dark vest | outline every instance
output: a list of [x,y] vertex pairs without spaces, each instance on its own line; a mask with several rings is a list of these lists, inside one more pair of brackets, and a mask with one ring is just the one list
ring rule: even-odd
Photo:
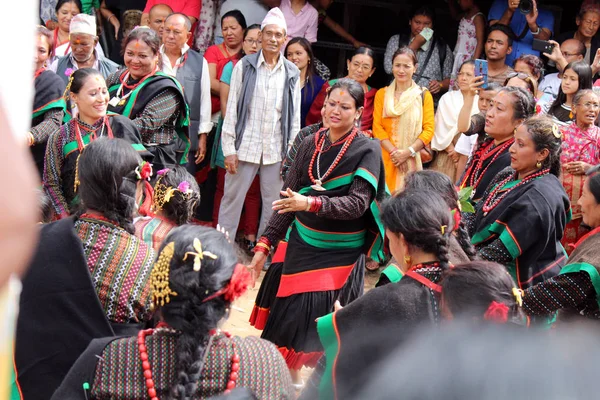
[[[57,66],[56,74],[64,80],[65,84],[68,84],[69,76],[65,75],[65,71],[70,68],[73,69],[74,67],[71,54],[68,54],[64,56],[59,58]],[[113,73],[117,70],[119,66],[115,63],[109,59],[104,57],[98,56],[98,68],[102,76],[106,79]]]
[[191,147],[190,151],[196,151],[198,147],[198,137],[200,121],[201,91],[201,80],[203,69],[203,55],[191,49],[186,52],[185,61],[177,68],[176,78],[183,87],[184,91],[185,100],[189,108],[190,123],[189,136]]

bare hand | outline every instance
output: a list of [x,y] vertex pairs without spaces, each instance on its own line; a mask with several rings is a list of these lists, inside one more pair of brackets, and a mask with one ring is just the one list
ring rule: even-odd
[[419,48],[424,45],[427,41],[425,37],[420,34],[417,34],[414,38],[412,44],[418,48]]
[[206,151],[207,135],[202,133],[199,137],[199,142],[198,149],[195,155],[195,164],[199,164],[204,160]]
[[537,20],[539,13],[538,14],[537,2],[538,1],[534,0],[532,2],[532,8],[531,12],[526,15],[525,16],[528,25],[537,24]]
[[519,4],[519,0],[508,0],[508,8],[510,11],[515,12],[517,9]]
[[460,154],[456,152],[454,147],[452,144],[445,150],[448,155],[448,156],[455,164],[458,163],[460,156]]
[[408,150],[398,150],[392,157],[392,161],[397,168],[400,165],[406,163],[406,161],[410,158],[411,154],[412,153]]
[[577,162],[572,162],[565,164],[565,168],[570,174],[575,175],[583,175],[593,166],[589,164],[588,163],[576,161]]
[[334,311],[336,311],[336,312],[342,309],[343,307],[339,301],[340,300],[336,300],[334,304]]
[[482,76],[474,76],[470,78],[469,83],[469,92],[468,90],[467,96],[475,97],[479,92],[484,84],[484,77]]
[[236,174],[239,163],[238,155],[234,154],[226,157],[224,162],[225,164],[225,168],[229,174]]
[[51,20],[46,23],[46,27],[50,30],[54,30],[58,27],[58,23],[54,21]]
[[252,279],[251,283],[251,287],[254,288],[256,281],[260,275],[267,258],[267,255],[262,252],[256,251],[249,267]]
[[435,80],[431,80],[429,83],[429,90],[432,94],[436,94],[440,92],[442,88],[439,81]]
[[305,211],[307,207],[308,203],[307,197],[293,191],[289,188],[286,189],[288,190],[280,192],[281,195],[287,198],[274,201],[272,204],[273,205],[272,209],[280,214],[290,212]]

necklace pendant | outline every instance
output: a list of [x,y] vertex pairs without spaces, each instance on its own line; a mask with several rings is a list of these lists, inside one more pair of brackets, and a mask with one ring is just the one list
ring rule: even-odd
[[484,212],[483,215],[484,217],[488,215],[488,212]]
[[118,106],[120,104],[121,100],[119,97],[115,96],[109,101],[109,105],[110,105],[114,107]]
[[311,185],[311,187],[313,190],[320,191],[325,191],[326,189],[322,186],[322,182],[319,180],[315,180],[315,184]]

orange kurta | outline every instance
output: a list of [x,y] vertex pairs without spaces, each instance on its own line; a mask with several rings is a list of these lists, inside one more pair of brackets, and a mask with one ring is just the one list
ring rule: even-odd
[[[373,136],[381,141],[386,140],[390,140],[394,133],[394,126],[402,122],[400,117],[391,118],[387,117],[383,117],[385,95],[387,88],[386,86],[378,91],[375,97],[373,117]],[[426,144],[431,143],[434,133],[434,105],[432,96],[429,91],[425,91],[423,98],[423,112],[422,131],[416,136]],[[391,193],[401,188],[396,188],[397,176],[399,171],[392,162],[389,152],[382,147],[382,155],[385,171],[386,184]]]

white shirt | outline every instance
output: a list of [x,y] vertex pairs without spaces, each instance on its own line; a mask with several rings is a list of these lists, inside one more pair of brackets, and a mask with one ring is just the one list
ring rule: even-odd
[[[239,160],[250,163],[266,165],[274,164],[282,161],[282,141],[281,120],[283,96],[287,79],[283,59],[280,55],[276,65],[271,71],[267,66],[262,51],[259,55],[255,89],[248,108],[248,117],[240,146],[237,152]],[[237,121],[237,106],[242,86],[243,73],[242,69],[243,64],[240,60],[233,69],[226,115],[222,130],[222,143],[223,153],[225,157],[236,154],[235,143],[235,128]],[[300,101],[301,95],[299,79],[294,87],[294,95],[292,100],[295,112],[292,116],[292,127],[287,145],[291,146],[300,128]]]
[[562,82],[560,77],[558,73],[553,73],[545,76],[540,83],[538,91],[546,93],[551,95],[553,99],[557,97]]
[[[203,58],[202,74],[200,84],[201,84],[200,105],[200,117],[199,130],[198,134],[207,133],[211,131],[213,124],[211,121],[211,106],[210,83],[210,78],[208,65],[207,61]],[[187,44],[184,44],[181,57],[177,59],[175,66],[172,66],[170,61],[164,50],[164,45],[161,45],[160,52],[162,59],[162,72],[175,78],[176,76],[178,68],[182,61],[185,54],[190,48]]]

